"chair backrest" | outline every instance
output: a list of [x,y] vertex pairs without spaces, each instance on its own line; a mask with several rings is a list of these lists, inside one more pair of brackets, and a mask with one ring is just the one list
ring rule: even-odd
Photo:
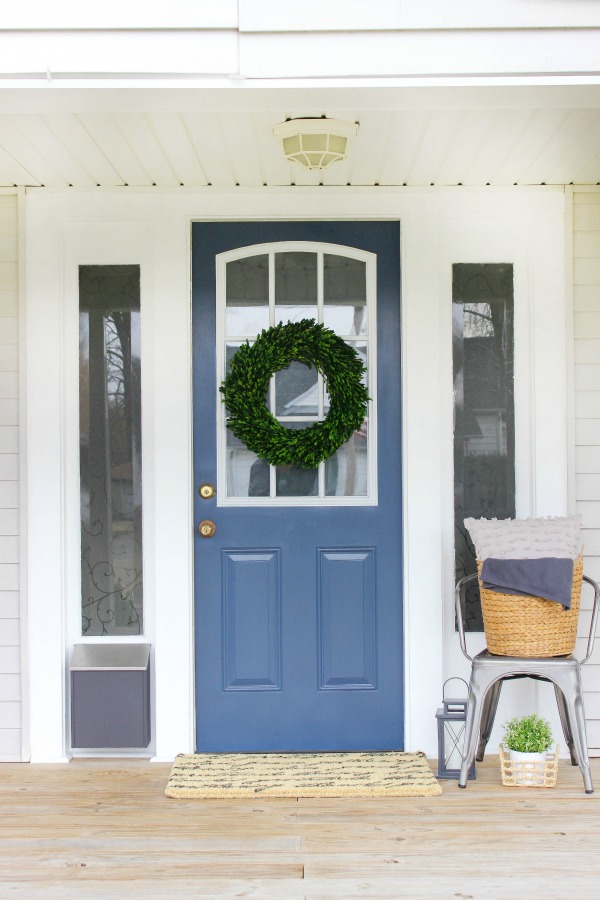
[[[456,617],[459,635],[460,647],[463,655],[471,662],[473,658],[468,652],[463,617],[465,596],[468,589],[477,583],[478,577],[476,573],[463,577],[457,584],[455,590],[455,605]],[[584,574],[582,579],[594,589],[594,600],[587,645],[585,657],[581,660],[581,664],[587,662],[592,655],[594,644],[598,618],[600,610],[600,588],[595,580]]]

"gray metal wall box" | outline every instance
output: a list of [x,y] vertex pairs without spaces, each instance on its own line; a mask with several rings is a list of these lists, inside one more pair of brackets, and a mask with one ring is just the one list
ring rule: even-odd
[[150,644],[79,644],[74,647],[69,669],[71,692],[71,747],[76,748],[145,748],[149,745],[151,736],[150,715]]

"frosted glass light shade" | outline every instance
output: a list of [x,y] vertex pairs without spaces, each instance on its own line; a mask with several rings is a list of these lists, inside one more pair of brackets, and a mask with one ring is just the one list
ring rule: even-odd
[[282,139],[284,153],[287,159],[297,163],[308,169],[325,169],[334,162],[343,160],[346,156],[349,140],[358,133],[358,124],[335,119],[319,118],[308,118],[304,119],[293,119],[272,127],[274,136]]

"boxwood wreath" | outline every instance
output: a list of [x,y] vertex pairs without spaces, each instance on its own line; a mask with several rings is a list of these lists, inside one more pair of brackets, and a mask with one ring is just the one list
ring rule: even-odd
[[[361,426],[367,414],[368,392],[362,380],[366,370],[357,351],[331,330],[311,319],[305,319],[298,322],[281,323],[261,332],[253,343],[245,342],[231,360],[229,372],[219,388],[229,416],[227,424],[235,436],[260,458],[275,466],[294,466],[310,469],[332,456]],[[267,409],[266,402],[270,380],[277,371],[288,367],[293,360],[315,368],[323,375],[330,402],[327,418],[302,429],[285,428]]]

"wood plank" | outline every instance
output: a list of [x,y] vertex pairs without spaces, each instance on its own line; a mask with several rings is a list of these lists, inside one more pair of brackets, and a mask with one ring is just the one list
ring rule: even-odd
[[[20,623],[18,619],[3,619],[0,624],[0,641],[3,647],[20,647]],[[0,715],[0,723],[3,721]]]
[[21,729],[21,703],[17,701],[9,701],[7,702],[0,702],[0,730],[7,729]]
[[600,473],[598,474],[586,474],[576,475],[576,500],[596,501],[600,500]]
[[0,288],[0,317],[18,317],[18,292],[15,288],[9,289],[4,289]]
[[[0,535],[19,535],[19,509],[4,509],[0,508]],[[1,439],[1,429],[0,431],[0,441]]]
[[595,447],[591,446],[577,446],[575,452],[575,471],[579,474],[587,474],[600,473],[600,446]]
[[7,646],[9,647],[0,646],[0,674],[5,674],[9,675],[14,674],[19,674],[21,670],[20,648],[17,646]]
[[19,589],[19,565],[11,564],[4,564],[0,563],[0,591],[10,591]]
[[[177,896],[225,898],[243,895],[270,898],[428,898],[472,897],[501,898],[518,895],[564,900],[564,887],[592,898],[597,892],[597,822],[600,794],[585,796],[580,771],[561,760],[557,787],[552,790],[502,787],[497,758],[493,755],[477,766],[477,780],[460,792],[455,781],[442,782],[442,796],[430,798],[331,799],[323,800],[173,801],[163,795],[170,766],[139,760],[77,760],[64,766],[4,764],[0,769],[0,877],[3,895],[24,898],[103,898],[115,896],[156,900]],[[592,760],[593,775],[600,784],[600,760]],[[560,857],[560,878],[555,874]]]
[[21,701],[21,678],[20,674],[0,674],[0,702]]
[[[0,591],[0,619],[18,619],[20,614],[19,591]],[[0,689],[0,700],[7,699],[3,698]]]
[[10,399],[0,398],[0,426],[10,426],[19,424],[19,401],[16,399]]
[[588,339],[584,338],[580,338],[575,341],[575,364],[581,364],[590,363],[597,364],[600,357],[600,340],[594,338]]
[[22,736],[20,728],[0,728],[0,761],[4,759],[10,759],[12,760],[21,758],[21,746]]
[[[576,339],[596,339],[600,338],[600,312],[590,311],[586,312],[575,312],[574,317],[574,331]],[[598,260],[598,276],[600,279],[600,260]]]
[[575,311],[600,311],[600,285],[574,285],[573,292],[573,303]]
[[586,556],[591,557],[596,557],[600,556],[600,529],[584,529],[581,536]]
[[186,112],[182,117],[186,130],[205,177],[208,184],[233,187],[236,181],[231,162],[224,140],[220,114],[212,112],[206,112],[200,113]]
[[17,453],[4,453],[0,452],[0,480],[17,480],[19,476],[19,458]]
[[19,485],[17,481],[0,481],[0,508],[4,509],[17,508],[19,507]]
[[180,180],[163,149],[160,139],[158,129],[155,129],[152,120],[143,113],[135,113],[127,112],[114,115],[115,122],[138,160],[141,167],[148,177],[153,185],[174,186],[179,184]]
[[[116,172],[117,178],[112,184],[123,185],[121,184],[151,185],[152,181],[148,173],[144,171],[135,153],[129,145],[113,116],[108,113],[80,113],[78,118],[104,157],[110,161],[111,168]],[[108,185],[108,179],[103,182]]]
[[206,185],[207,181],[184,124],[181,114],[168,112],[153,112],[150,118],[154,133],[160,136],[160,144],[175,174],[177,184],[188,185]]
[[9,344],[2,344],[0,341],[0,372],[18,372],[18,346],[17,342]]
[[600,361],[596,364],[575,365],[575,386],[576,390],[600,390]]
[[18,373],[14,372],[0,372],[0,399],[14,399],[18,398],[19,382]]
[[581,446],[589,445],[594,446],[600,444],[600,418],[594,419],[577,419],[575,425],[575,435],[576,445]]
[[573,276],[574,284],[579,285],[596,285],[600,284],[600,258],[596,257],[586,258],[578,258],[576,257],[573,262]]
[[16,536],[0,536],[0,563],[18,564],[19,560],[19,538]]
[[575,395],[575,414],[577,418],[587,418],[596,419],[600,418],[600,391],[578,391]]
[[14,262],[18,260],[18,239],[17,235],[11,235],[0,235],[0,260]]
[[[18,344],[18,321],[17,317],[0,317],[0,344]],[[5,270],[14,268],[14,281],[16,286],[17,275],[16,277],[16,264],[12,263],[0,263],[0,281],[10,288],[13,277]]]
[[573,209],[573,220],[574,230],[600,230],[600,196],[595,194],[586,196],[596,197],[595,202],[584,203],[576,202]]
[[600,501],[581,501],[577,503],[577,513],[582,516],[582,523],[584,528],[600,528]]

